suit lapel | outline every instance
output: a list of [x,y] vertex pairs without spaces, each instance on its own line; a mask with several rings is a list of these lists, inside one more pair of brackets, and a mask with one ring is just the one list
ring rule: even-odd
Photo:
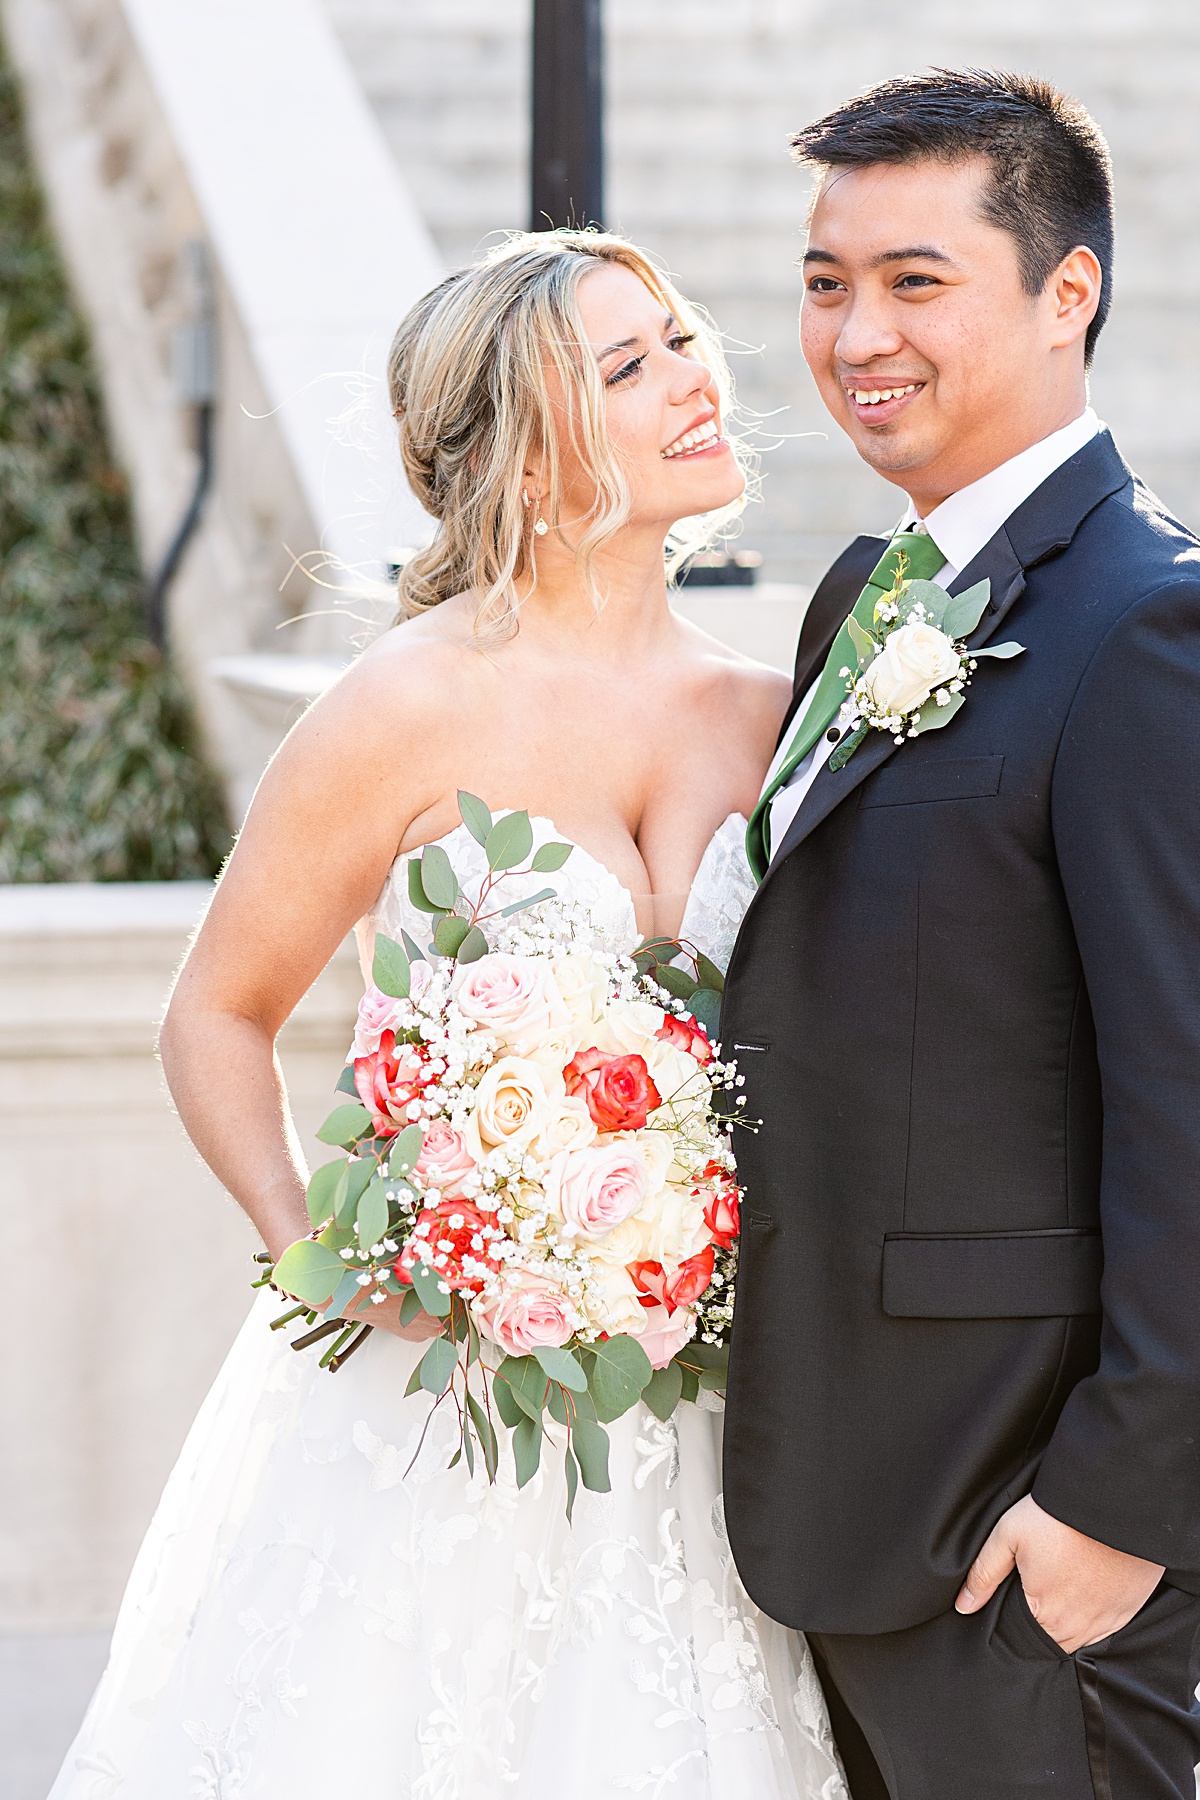
[[[827,762],[817,775],[772,860],[772,868],[811,833],[819,823],[861,785],[863,781],[901,747],[888,731],[872,731],[842,770],[831,772]],[[1013,548],[1004,527],[951,585],[949,592],[960,593],[986,578],[991,582],[991,599],[978,627],[968,641],[970,648],[981,647],[989,639],[1025,589],[1024,569]],[[770,879],[771,868],[764,879]]]
[[[1015,512],[949,588],[957,594],[986,578],[992,584],[989,605],[967,645],[979,649],[990,639],[1024,592],[1026,569],[1068,546],[1087,513],[1133,478],[1107,431],[1101,432],[1049,477]],[[888,732],[872,731],[844,768],[833,774],[827,764],[820,770],[774,855],[759,891],[791,852],[900,747]]]

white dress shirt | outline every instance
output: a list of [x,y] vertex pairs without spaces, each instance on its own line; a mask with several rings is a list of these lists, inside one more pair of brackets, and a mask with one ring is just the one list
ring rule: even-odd
[[[911,529],[920,522],[947,559],[934,578],[941,587],[948,587],[982,550],[1011,515],[1054,471],[1078,452],[1103,426],[1090,406],[1076,420],[1033,445],[944,501],[921,522],[911,500],[896,530]],[[821,768],[835,748],[824,733],[770,804],[770,845],[774,855]],[[814,681],[771,765],[763,785],[767,788],[783,762],[817,687]]]

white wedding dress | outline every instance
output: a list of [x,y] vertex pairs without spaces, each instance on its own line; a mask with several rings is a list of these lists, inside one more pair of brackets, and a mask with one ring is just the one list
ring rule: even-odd
[[[667,1425],[640,1405],[611,1426],[611,1493],[580,1492],[568,1525],[560,1458],[548,1458],[529,1486],[518,1492],[509,1455],[496,1485],[449,1464],[457,1436],[444,1408],[410,1471],[430,1399],[403,1393],[422,1348],[379,1332],[334,1376],[269,1328],[280,1298],[264,1289],[196,1419],[133,1569],[106,1670],[50,1800],[577,1800],[629,1794],[652,1800],[845,1800],[812,1658],[802,1638],[761,1615],[742,1590],[725,1539],[720,1482],[720,1400],[682,1405]],[[690,894],[682,933],[724,967],[753,886],[742,848],[743,820],[732,817],[713,838]],[[611,947],[630,948],[636,937],[631,897],[606,869],[577,848],[555,880],[560,895],[580,902]],[[404,859],[397,861],[366,927],[424,937],[428,924],[408,907]],[[483,873],[482,852],[463,827],[443,840],[465,885]],[[556,835],[549,821],[534,821],[537,843]]]

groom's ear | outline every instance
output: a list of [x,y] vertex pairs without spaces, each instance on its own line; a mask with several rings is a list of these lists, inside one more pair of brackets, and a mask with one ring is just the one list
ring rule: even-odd
[[1089,247],[1079,246],[1067,255],[1048,279],[1045,291],[1050,315],[1051,347],[1066,349],[1084,339],[1100,305],[1103,283],[1103,271],[1098,257]]

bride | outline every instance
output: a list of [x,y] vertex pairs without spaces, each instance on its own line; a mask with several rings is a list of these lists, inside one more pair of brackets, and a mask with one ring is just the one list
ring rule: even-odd
[[[180,974],[161,1038],[164,1068],[189,1135],[276,1256],[308,1230],[305,1167],[273,1048],[279,1028],[350,929],[423,932],[406,896],[405,858],[439,840],[469,872],[473,841],[458,822],[457,790],[534,815],[536,840],[565,836],[576,846],[557,883],[623,951],[647,931],[684,936],[723,965],[752,887],[741,844],[789,695],[786,679],[713,641],[670,610],[663,559],[701,544],[746,486],[736,450],[724,433],[730,386],[716,337],[638,250],[614,236],[555,232],[520,238],[444,281],[405,318],[389,370],[406,474],[439,530],[400,576],[403,622],[376,642],[298,724],[266,772],[204,926]],[[807,1647],[750,1603],[732,1567],[720,1509],[720,1415],[685,1402],[666,1426],[640,1405],[610,1427],[612,1493],[580,1493],[569,1525],[556,1463],[519,1490],[509,1466],[494,1487],[451,1464],[452,1438],[433,1429],[413,1462],[430,1400],[403,1394],[422,1347],[392,1300],[371,1310],[372,1338],[336,1376],[269,1329],[278,1298],[264,1291],[200,1412],[132,1573],[105,1674],[51,1800],[501,1800],[593,1800],[622,1792],[660,1800],[833,1800],[844,1793]]]

